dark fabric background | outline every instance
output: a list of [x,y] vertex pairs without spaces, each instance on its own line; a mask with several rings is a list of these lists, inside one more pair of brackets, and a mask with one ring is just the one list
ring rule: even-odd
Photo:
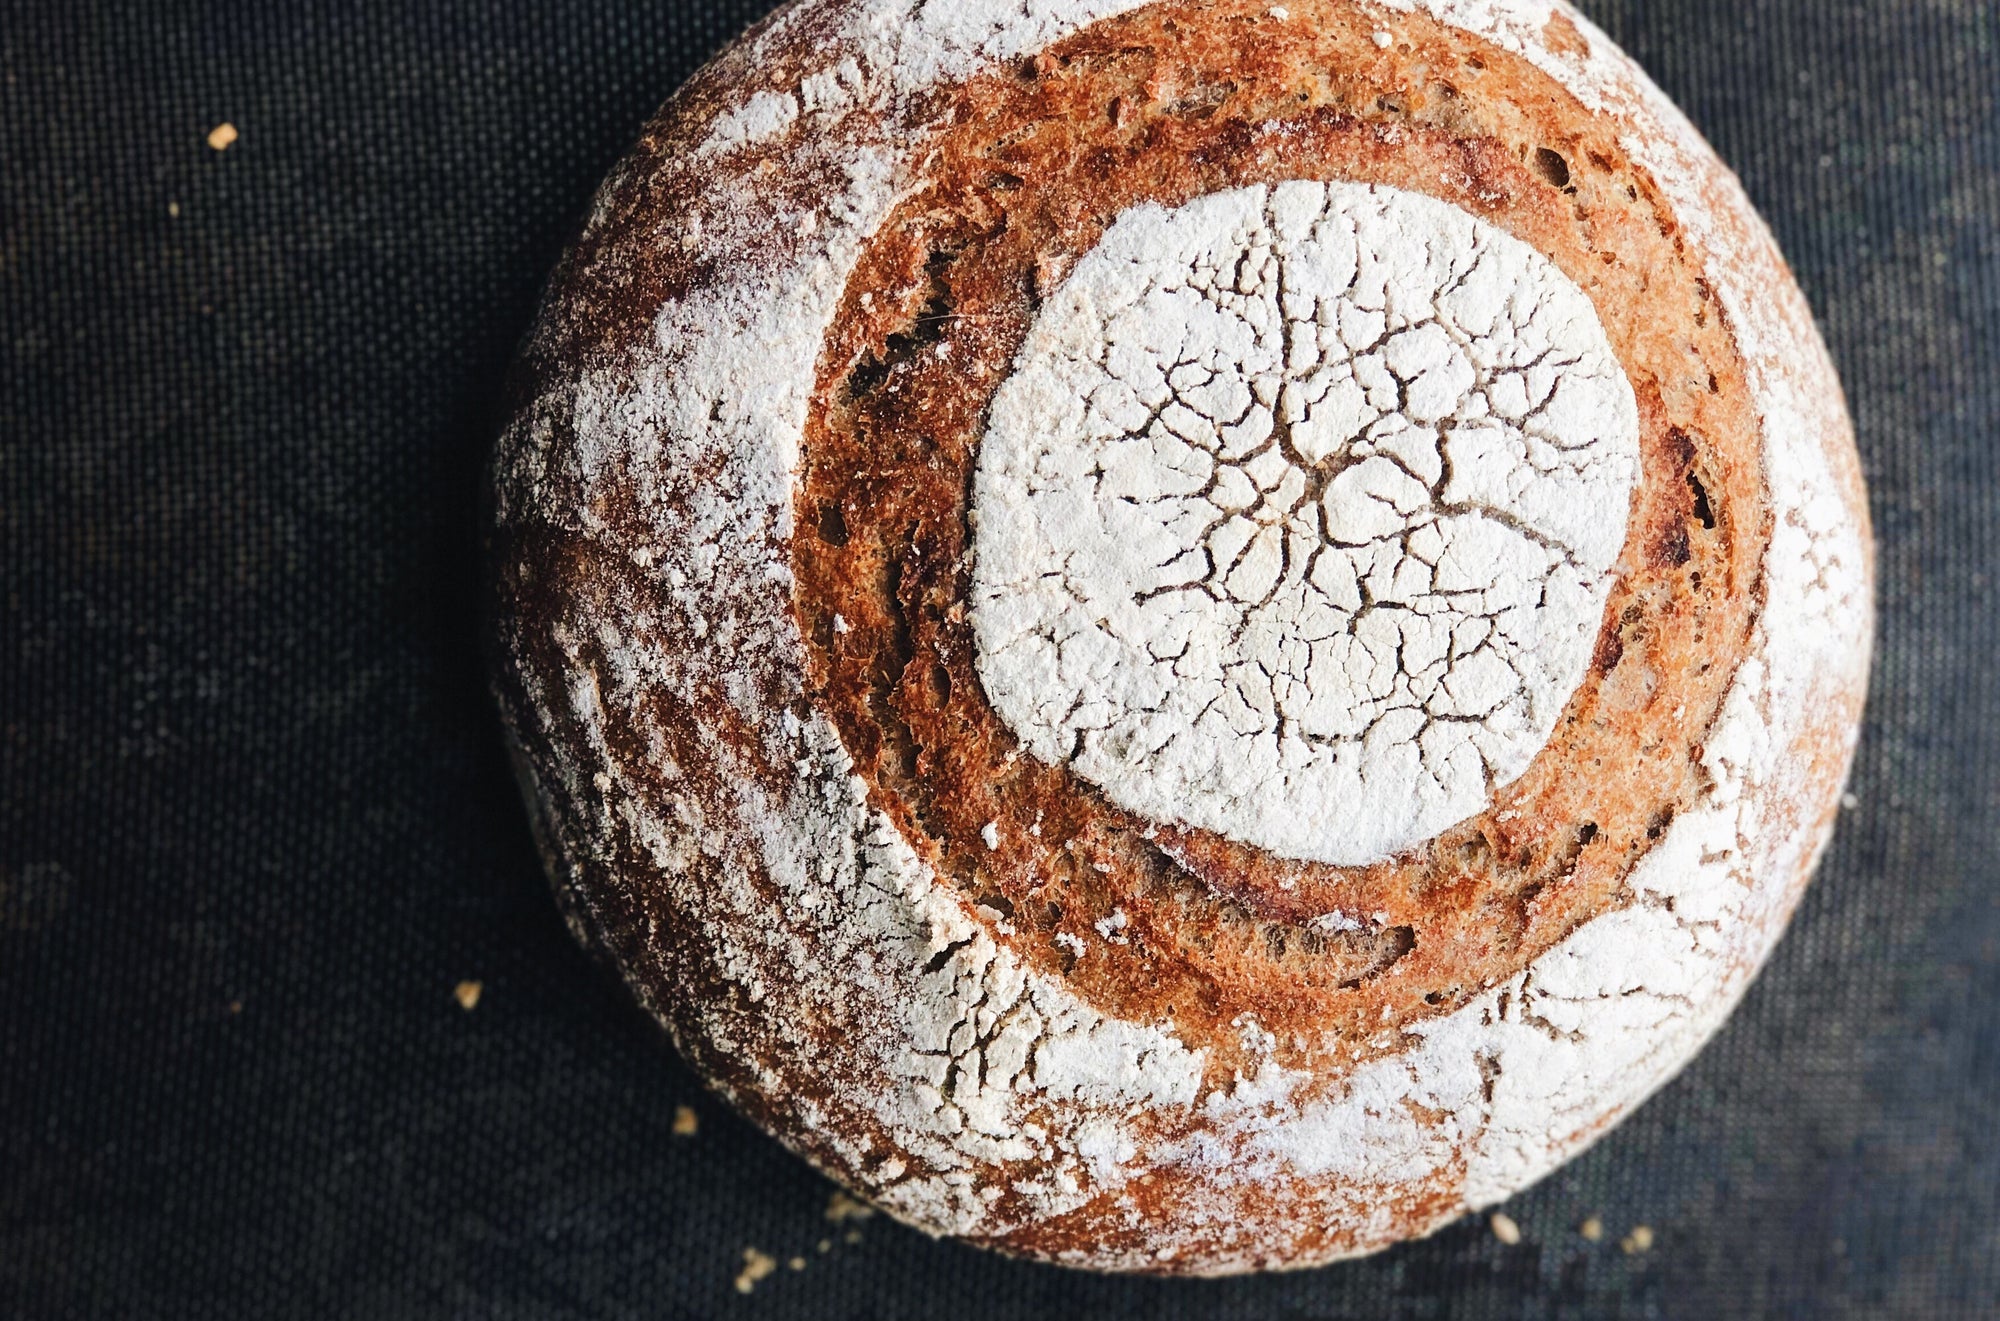
[[[870,1220],[853,1243],[822,1217],[831,1187],[710,1099],[635,1008],[572,947],[545,892],[485,696],[479,645],[478,486],[498,382],[546,273],[600,176],[675,83],[758,13],[761,0],[407,0],[402,3],[0,3],[0,1252],[0,1317],[1017,1317],[1967,1317],[2000,1315],[2000,662],[1994,606],[2000,380],[2000,19],[1991,0],[1597,0],[1589,10],[1657,76],[1744,176],[1816,306],[1852,396],[1880,534],[1881,650],[1852,809],[1790,933],[1731,1025],[1683,1076],[1598,1147],[1509,1206],[1526,1238],[1510,1249],[1473,1220],[1371,1260],[1296,1275],[1205,1284],[1098,1279],[998,1259]],[[739,1295],[731,1283],[749,1247],[807,1261]],[[1639,1222],[1658,1231],[1652,1252],[1627,1256],[1615,1241]],[[227,119],[243,137],[220,154],[203,137]],[[696,1136],[671,1133],[677,1103],[699,1112]],[[474,1012],[453,1001],[461,978],[485,983]],[[1595,1212],[1610,1233],[1592,1245],[1574,1227]]]

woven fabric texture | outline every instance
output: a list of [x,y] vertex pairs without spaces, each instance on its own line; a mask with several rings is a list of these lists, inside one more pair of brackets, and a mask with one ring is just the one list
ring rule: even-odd
[[[500,380],[549,269],[597,183],[664,95],[761,11],[760,0],[289,0],[283,4],[0,0],[0,1315],[21,1318],[1025,1318],[1976,1317],[2000,1315],[2000,566],[2000,16],[1991,0],[1595,0],[1586,8],[1658,78],[1745,178],[1819,313],[1854,405],[1880,538],[1881,650],[1850,810],[1790,933],[1729,1027],[1680,1078],[1589,1153],[1510,1205],[1518,1246],[1472,1220],[1370,1260],[1292,1275],[1203,1284],[1094,1278],[999,1259],[871,1220],[828,1220],[831,1186],[713,1100],[626,996],[571,945],[544,887],[486,695],[480,643],[479,486]],[[748,1249],[776,1265],[740,1292]]]

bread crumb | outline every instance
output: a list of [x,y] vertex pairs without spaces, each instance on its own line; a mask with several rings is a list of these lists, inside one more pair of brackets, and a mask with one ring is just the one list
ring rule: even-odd
[[1620,1245],[1623,1251],[1629,1255],[1648,1252],[1654,1245],[1654,1232],[1650,1226],[1642,1224],[1634,1227],[1622,1241]]
[[852,1245],[859,1244],[862,1240],[862,1233],[858,1230],[850,1230],[844,1236],[844,1240],[847,1244]]
[[479,1002],[483,992],[483,982],[476,980],[462,980],[456,984],[453,993],[454,997],[461,1009],[469,1012],[475,1009]]
[[1372,39],[1377,48],[1386,49],[1393,43],[1393,36],[1386,30],[1377,30],[1372,35]]
[[777,1268],[776,1258],[753,1247],[746,1247],[743,1252],[744,1268],[735,1276],[734,1284],[737,1291],[747,1295],[753,1291],[757,1282],[771,1275]]
[[806,1259],[800,1256],[794,1256],[788,1260],[787,1265],[789,1269],[796,1272],[804,1270],[807,1264]]
[[831,1197],[824,1213],[825,1219],[835,1224],[868,1219],[874,1215],[874,1208],[842,1191],[837,1191]]
[[981,837],[989,850],[997,850],[1000,842],[999,830],[997,821],[988,821],[981,830]]
[[832,1245],[832,1240],[823,1238],[819,1240],[816,1246],[817,1252],[823,1255],[831,1251]]
[[1857,795],[1851,792],[1843,792],[1840,801],[1842,809],[1853,811],[1859,807],[1860,801]]
[[675,1110],[671,1130],[674,1135],[683,1137],[692,1136],[698,1132],[699,1124],[698,1116],[692,1107],[685,1105],[678,1105]]
[[167,208],[169,216],[177,218],[180,214],[181,209],[178,201],[169,201]]
[[1602,1220],[1598,1216],[1592,1215],[1584,1220],[1579,1227],[1579,1233],[1587,1240],[1593,1242],[1599,1241],[1603,1238],[1604,1230]]
[[1489,1221],[1493,1236],[1506,1246],[1517,1246],[1522,1240],[1522,1234],[1517,1222],[1504,1213],[1494,1213]]
[[224,151],[237,141],[240,135],[235,126],[227,121],[219,124],[208,133],[206,140],[208,146],[218,152]]

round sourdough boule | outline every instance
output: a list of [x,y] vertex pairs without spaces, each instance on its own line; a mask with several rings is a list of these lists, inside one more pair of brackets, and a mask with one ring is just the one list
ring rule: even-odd
[[1778,936],[1829,833],[1857,728],[1871,634],[1869,541],[1859,471],[1837,381],[1798,290],[1735,181],[1639,71],[1570,9],[1533,0],[1253,4],[805,0],[772,16],[683,87],[607,183],[528,344],[497,464],[502,708],[564,910],[719,1091],[830,1175],[921,1229],[1074,1266],[1197,1274],[1310,1264],[1379,1248],[1504,1198],[1589,1144],[1681,1066],[1726,1016]]

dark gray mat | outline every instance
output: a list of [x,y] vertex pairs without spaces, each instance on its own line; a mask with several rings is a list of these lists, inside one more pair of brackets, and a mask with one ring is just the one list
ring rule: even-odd
[[[1854,403],[1881,536],[1882,652],[1855,794],[1825,869],[1767,972],[1720,1040],[1621,1131],[1511,1207],[1527,1237],[1510,1249],[1472,1222],[1372,1260],[1293,1276],[1210,1284],[1100,1280],[999,1260],[868,1220],[854,1243],[822,1218],[829,1186],[711,1101],[637,1012],[573,950],[544,891],[485,697],[478,646],[477,483],[499,378],[550,264],[596,182],[664,94],[758,11],[757,0],[410,0],[406,3],[0,3],[0,1313],[10,1317],[1579,1317],[1963,1317],[2000,1315],[2000,625],[1994,617],[2000,370],[2000,18],[1987,1],[1603,0],[1589,7],[1707,131],[1770,219],[1822,318]],[[731,1284],[748,1247],[807,1262],[739,1295]],[[1638,1222],[1657,1230],[1652,1252],[1626,1256],[1614,1241]],[[218,154],[202,138],[227,119],[243,137]],[[699,1112],[695,1137],[670,1132],[677,1103]],[[476,1011],[453,1002],[460,979],[484,982]],[[1595,1212],[1611,1233],[1592,1245],[1574,1227]]]

